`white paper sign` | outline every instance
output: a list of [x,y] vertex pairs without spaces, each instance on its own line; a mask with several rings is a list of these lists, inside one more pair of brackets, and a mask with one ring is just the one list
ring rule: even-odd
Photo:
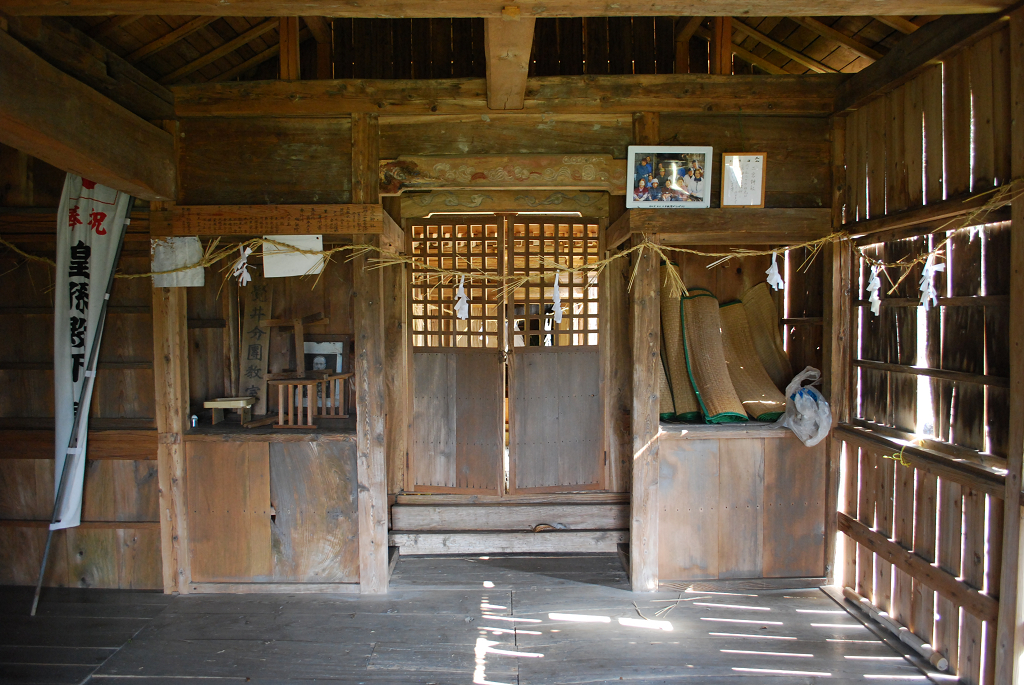
[[[205,271],[201,266],[177,272],[173,270],[192,264],[198,263],[203,257],[203,251],[199,237],[169,237],[151,240],[151,268],[154,273],[153,278],[153,288],[166,287],[202,287],[205,283]],[[162,271],[170,271],[173,273],[157,273]]]
[[765,155],[760,153],[725,153],[723,157],[722,184],[723,182],[721,206],[759,207],[763,206],[764,173]]
[[[263,257],[264,275],[268,278],[300,276],[322,273],[324,264],[323,256],[319,254],[306,254],[290,250],[286,247],[263,244]],[[276,236],[271,235],[263,238],[311,252],[323,252],[323,240],[322,235],[298,235]]]

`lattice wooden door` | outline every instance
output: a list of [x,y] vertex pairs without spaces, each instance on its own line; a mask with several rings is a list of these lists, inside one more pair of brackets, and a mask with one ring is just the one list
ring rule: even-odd
[[[459,320],[453,311],[458,283],[441,285],[437,274],[413,265],[410,286],[410,317],[413,352],[413,411],[406,487],[410,491],[501,494],[503,487],[505,376],[504,370],[505,326],[499,285],[468,281],[464,288],[469,301],[469,319]],[[409,253],[427,266],[499,274],[504,272],[504,218],[492,216],[471,217],[460,216],[427,220],[408,226]]]
[[509,492],[561,492],[605,488],[603,403],[601,392],[600,322],[601,316],[597,275],[578,274],[559,277],[560,322],[555,319],[555,265],[578,266],[600,260],[601,250],[598,224],[558,217],[523,216],[507,221],[508,274],[517,275],[542,275],[541,282],[532,282],[514,290],[506,304],[509,328]]

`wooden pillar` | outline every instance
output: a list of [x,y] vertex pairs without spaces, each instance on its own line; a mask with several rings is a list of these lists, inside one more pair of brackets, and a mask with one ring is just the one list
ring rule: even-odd
[[[1003,539],[999,610],[996,632],[996,683],[1024,683],[1021,661],[1024,656],[1024,597],[1020,591],[1024,578],[1024,566],[1021,562],[1021,551],[1024,547],[1020,538],[1022,532],[1020,504],[1022,464],[1024,457],[1024,199],[1012,202],[1009,347],[1010,351],[1009,422],[1010,428],[1004,506]],[[1009,60],[1011,72],[1011,177],[1020,184],[1024,178],[1024,9],[1018,9],[1010,15],[1010,39]]]
[[384,292],[385,380],[387,477],[388,493],[398,493],[404,490],[408,451],[408,438],[411,418],[410,393],[411,346],[408,329],[407,267],[403,264],[383,268]]
[[[633,260],[639,260],[629,295],[633,368],[632,381],[632,465],[630,541],[630,578],[633,591],[657,591],[659,582],[658,565],[658,493],[659,485],[658,434],[660,430],[660,420],[658,371],[660,362],[660,267],[658,258],[647,250],[640,256],[634,255]],[[657,145],[660,139],[660,119],[658,113],[642,112],[633,115],[633,142],[638,145]]]
[[299,27],[299,17],[280,17],[279,22],[279,37],[280,51],[279,55],[280,69],[279,76],[281,80],[300,80]]
[[714,17],[712,21],[712,38],[710,42],[710,74],[732,74],[732,28],[731,17]]
[[535,17],[522,17],[517,6],[510,6],[503,9],[501,18],[484,19],[484,37],[488,108],[498,110],[523,110],[531,52],[534,38]]
[[660,360],[660,285],[658,256],[645,250],[641,256],[632,258],[639,261],[630,293],[633,365],[632,442],[632,473],[630,539],[630,580],[633,591],[657,591],[659,586],[658,560],[659,460],[658,434],[660,429],[658,372]]
[[[852,295],[852,247],[849,242],[836,242],[827,246],[824,252],[823,289],[826,294],[823,316],[823,390],[831,405],[834,424],[849,421],[849,397],[851,360],[849,328],[851,321]],[[824,559],[826,574],[830,583],[835,579],[836,542],[838,527],[838,497],[843,441],[830,437],[826,443],[825,555]],[[845,152],[845,117],[832,117],[832,226],[834,231],[841,229],[846,193]]]
[[188,350],[186,288],[154,288],[152,312],[154,349],[154,376],[156,415],[158,438],[158,474],[162,564],[164,592],[186,594],[191,577],[188,550],[187,506],[185,486],[185,447],[181,437],[189,420]]
[[[357,431],[358,528],[361,592],[366,593],[383,593],[387,591],[388,577],[388,531],[385,428],[386,422],[385,383],[384,286],[383,269],[368,270],[370,254],[357,257],[353,262],[353,311],[355,334],[355,372]],[[378,123],[376,114],[353,114],[351,123],[352,145],[352,202],[373,204],[379,202],[379,192],[377,168],[379,155]],[[379,235],[354,235],[354,241],[380,246]]]

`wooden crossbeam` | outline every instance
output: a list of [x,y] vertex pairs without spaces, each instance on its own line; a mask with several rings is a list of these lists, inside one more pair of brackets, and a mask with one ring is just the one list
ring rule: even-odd
[[818,73],[837,73],[837,70],[827,66],[805,55],[799,51],[789,47],[773,39],[741,21],[735,21],[732,27],[737,31],[743,33],[780,53],[785,55],[794,61]]
[[[558,76],[529,79],[523,111],[535,113],[604,114],[654,111],[667,112],[820,115],[832,112],[835,89],[848,75],[747,75],[667,74],[647,75],[575,77]],[[202,116],[334,116],[357,112],[382,114],[468,114],[495,115],[487,106],[485,79],[445,79],[417,81],[389,80],[270,81],[221,84],[190,84],[173,87],[177,115],[182,118]]]
[[499,110],[521,110],[524,106],[530,57],[533,44],[535,19],[520,17],[517,9],[513,16],[506,16],[501,19],[485,19],[484,40],[486,59],[487,100],[489,108]]
[[873,61],[881,58],[885,54],[862,43],[855,38],[847,35],[829,25],[811,17],[790,17],[791,20],[817,33],[824,38],[837,42],[864,57]]
[[176,165],[173,139],[170,134],[140,118],[44,61],[6,32],[0,31],[0,141],[34,156],[52,165],[147,200],[169,200],[176,196]]
[[95,40],[58,17],[10,17],[7,29],[16,39],[50,64],[101,93],[123,107],[147,120],[163,120],[175,118],[173,99],[171,92]]
[[132,63],[136,63],[156,53],[169,47],[214,21],[217,17],[201,16],[189,21],[166,34],[130,53],[125,59]]
[[361,204],[337,205],[232,205],[176,206],[151,212],[150,235],[156,237],[221,235],[228,236],[354,234],[379,234],[385,231],[383,213],[381,205]]
[[873,16],[878,21],[892,28],[897,30],[906,35],[914,33],[921,27],[917,24],[901,16],[895,15],[886,16],[884,15]]
[[[95,16],[117,14],[243,16],[302,16],[310,13],[312,3],[307,0],[248,0],[244,2],[226,2],[222,0],[5,0],[4,7],[8,13],[22,15]],[[809,16],[931,15],[990,12],[1001,9],[1004,3],[997,0],[879,0],[867,3],[850,0],[713,0],[701,5],[701,12],[707,16]],[[398,3],[393,0],[321,0],[315,4],[317,14],[330,17],[427,18],[474,17],[499,18],[509,0],[407,0]],[[648,16],[677,16],[680,12],[679,4],[670,2],[655,3],[648,0],[623,0],[613,3],[602,0],[551,0],[543,3],[526,3],[519,5],[525,16],[546,17]]]
[[229,41],[161,78],[161,83],[170,84],[179,81],[184,77],[233,52],[255,39],[270,31],[278,28],[278,19],[271,18],[253,27]]
[[124,27],[141,19],[143,15],[134,14],[136,15],[129,15],[115,16],[103,22],[92,27],[89,31],[89,35],[93,38],[98,40],[110,34],[116,30]]

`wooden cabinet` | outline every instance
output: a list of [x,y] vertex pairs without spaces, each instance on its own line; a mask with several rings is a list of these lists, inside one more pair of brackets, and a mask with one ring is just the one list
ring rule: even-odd
[[191,583],[358,583],[358,536],[357,532],[355,442],[350,435],[314,442],[188,441],[186,470]]
[[809,448],[802,445],[789,430],[770,426],[666,426],[660,438],[659,519],[659,575],[662,582],[681,580],[822,577],[824,573],[824,538],[826,479],[824,443]]

